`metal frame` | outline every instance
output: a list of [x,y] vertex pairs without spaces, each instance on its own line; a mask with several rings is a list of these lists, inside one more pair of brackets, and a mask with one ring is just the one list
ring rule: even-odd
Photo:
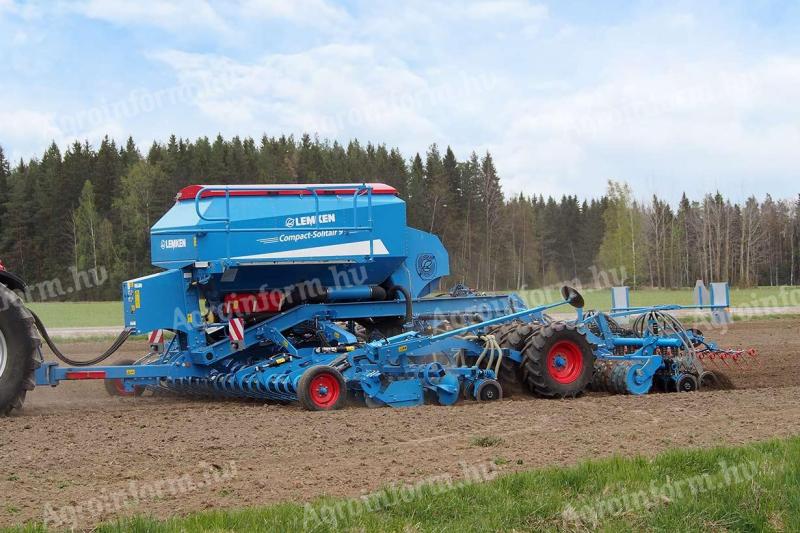
[[[119,379],[128,392],[143,386],[156,387],[164,386],[184,392],[203,394],[213,392],[228,396],[249,397],[279,401],[296,401],[298,381],[310,366],[329,365],[341,368],[349,389],[363,393],[373,404],[397,406],[419,405],[425,401],[425,391],[432,391],[443,405],[456,402],[462,390],[476,391],[482,382],[496,377],[493,370],[476,366],[458,366],[459,355],[478,355],[485,349],[480,339],[463,337],[498,324],[520,319],[540,318],[545,310],[569,303],[564,301],[529,309],[513,310],[519,303],[508,297],[469,297],[461,298],[434,298],[414,301],[425,313],[443,304],[446,310],[481,310],[485,319],[480,322],[434,335],[426,335],[414,331],[367,343],[357,343],[354,335],[336,323],[366,316],[380,316],[378,309],[383,308],[388,316],[396,315],[405,305],[401,302],[383,302],[305,305],[254,325],[246,329],[244,338],[235,351],[230,341],[222,340],[200,352],[183,350],[178,336],[174,337],[162,355],[150,364],[72,368],[49,363],[36,370],[36,384],[54,386],[62,381],[88,379]],[[316,331],[343,342],[334,349],[302,348],[294,345],[282,334],[308,321],[314,321]],[[268,354],[253,363],[247,363],[247,354],[255,350]],[[503,349],[497,356],[521,360],[520,353]],[[227,372],[223,372],[218,364],[231,363]],[[235,361],[237,354],[244,356]]]

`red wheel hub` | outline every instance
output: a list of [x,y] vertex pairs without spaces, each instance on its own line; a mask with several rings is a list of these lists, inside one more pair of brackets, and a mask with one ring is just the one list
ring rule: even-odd
[[557,342],[553,345],[548,353],[547,360],[547,364],[550,375],[556,382],[563,384],[570,384],[577,380],[582,373],[584,364],[582,351],[579,345],[572,341],[563,340]]
[[330,374],[320,374],[312,379],[310,385],[310,392],[311,399],[315,405],[323,409],[329,408],[337,402],[341,393],[340,384],[336,377]]
[[114,387],[116,390],[118,395],[123,397],[134,396],[134,393],[126,390],[123,383],[122,379],[114,379],[112,382]]

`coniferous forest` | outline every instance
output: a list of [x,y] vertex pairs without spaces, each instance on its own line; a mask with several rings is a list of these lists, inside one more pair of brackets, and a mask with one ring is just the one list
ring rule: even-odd
[[677,207],[655,196],[643,203],[625,183],[610,181],[604,197],[588,199],[572,195],[555,198],[538,195],[534,184],[521,195],[504,194],[492,155],[475,153],[460,161],[449,147],[430,146],[426,154],[402,154],[398,149],[353,140],[347,146],[306,136],[280,137],[184,140],[173,136],[166,142],[140,148],[130,138],[123,146],[106,137],[99,146],[76,142],[63,151],[54,143],[37,159],[9,162],[0,147],[0,257],[8,268],[34,283],[71,276],[71,270],[105,269],[108,279],[101,286],[72,294],[59,294],[59,299],[118,299],[120,281],[150,273],[148,228],[170,207],[179,189],[191,184],[384,182],[397,188],[408,203],[409,225],[440,235],[450,254],[452,274],[447,284],[462,283],[485,290],[532,288],[578,279],[588,285],[598,280],[598,271],[614,271],[612,281],[635,286],[680,287],[693,285],[696,279],[727,280],[738,286],[797,284],[800,231],[800,198],[750,198],[741,204],[729,201],[723,191],[700,198],[682,197]]

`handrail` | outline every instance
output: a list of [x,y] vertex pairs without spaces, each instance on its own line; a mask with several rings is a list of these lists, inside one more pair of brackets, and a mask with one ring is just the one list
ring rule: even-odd
[[[151,231],[151,235],[170,234],[224,233],[228,235],[232,233],[263,232],[303,232],[311,230],[318,230],[352,232],[373,231],[373,213],[372,186],[363,183],[353,185],[353,223],[349,226],[320,226],[320,192],[341,190],[341,185],[303,185],[289,186],[283,185],[279,187],[267,185],[259,186],[248,186],[245,190],[252,191],[283,191],[287,190],[308,191],[314,198],[314,210],[315,218],[313,226],[293,227],[275,227],[231,228],[231,209],[230,204],[231,192],[244,190],[238,186],[203,186],[197,191],[194,201],[195,212],[200,219],[209,222],[220,222],[225,224],[225,228],[204,228],[198,232],[198,228],[182,229],[163,229]],[[205,192],[225,192],[225,217],[214,217],[203,214],[200,209],[202,200],[212,201],[220,196],[209,196],[203,198]],[[358,219],[359,197],[367,196],[367,220],[366,225],[358,225]],[[369,258],[374,256],[374,243],[370,238],[370,245]],[[227,238],[228,258],[230,260],[230,237]]]
[[[204,186],[197,193],[195,199],[195,211],[200,219],[211,222],[221,222],[230,223],[230,193],[241,189],[237,187],[225,186]],[[347,230],[351,231],[362,230],[371,230],[373,221],[372,212],[372,195],[373,187],[365,184],[354,185],[353,200],[353,226],[335,227],[327,226],[323,229],[336,230]],[[318,191],[337,191],[342,186],[326,186],[322,185],[306,186],[302,185],[294,186],[265,186],[248,186],[247,190],[262,191],[279,191],[288,190],[307,191],[314,196],[315,204],[315,223],[312,229],[321,229],[319,221],[320,212]],[[207,217],[200,212],[200,202],[203,198],[203,192],[220,191],[225,193],[226,204],[225,209],[225,217]],[[368,221],[368,226],[357,226],[358,197],[363,195],[367,193]],[[232,232],[241,231],[306,231],[309,227],[299,228],[282,228],[239,228],[231,230]],[[209,201],[215,197],[206,197]]]

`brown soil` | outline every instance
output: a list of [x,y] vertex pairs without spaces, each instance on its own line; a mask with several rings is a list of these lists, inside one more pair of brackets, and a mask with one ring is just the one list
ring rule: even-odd
[[[549,465],[568,465],[584,459],[614,455],[653,454],[673,447],[699,447],[745,443],[800,433],[800,386],[795,319],[737,323],[728,332],[711,335],[727,347],[758,347],[758,363],[733,366],[726,371],[738,390],[674,394],[655,394],[639,397],[592,394],[575,400],[555,401],[532,399],[481,404],[467,402],[451,407],[428,406],[410,409],[368,409],[354,406],[339,412],[310,413],[295,406],[268,406],[252,403],[154,398],[121,399],[108,397],[101,382],[65,383],[54,389],[35,389],[22,412],[0,422],[0,526],[44,519],[44,509],[93,504],[92,498],[102,497],[107,504],[102,512],[80,510],[77,523],[80,529],[117,516],[145,513],[160,517],[212,508],[238,507],[284,501],[304,501],[322,495],[357,496],[390,483],[415,483],[439,474],[462,475],[464,464],[478,467],[487,464],[502,472]],[[133,484],[140,489],[187,475],[199,484],[185,493],[173,495],[169,490],[116,505],[108,495],[126,490]],[[231,479],[203,484],[212,463],[225,470],[234,461],[236,466]],[[96,354],[105,347],[86,343],[64,346],[69,354]],[[501,437],[499,446],[478,447],[475,437]],[[122,351],[120,358],[137,354],[135,346]]]

